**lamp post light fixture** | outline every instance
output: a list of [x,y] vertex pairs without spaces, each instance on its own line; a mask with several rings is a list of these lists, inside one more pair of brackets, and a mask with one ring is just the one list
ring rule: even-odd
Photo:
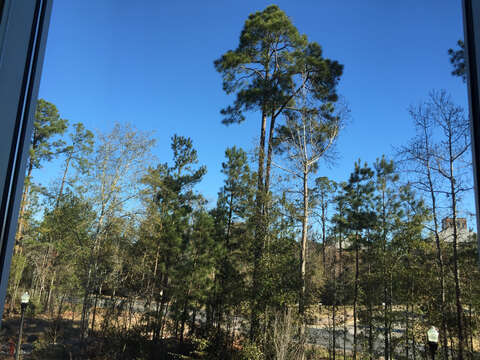
[[23,327],[25,311],[29,303],[30,297],[30,295],[26,291],[21,297],[21,316],[19,332],[19,336],[17,346],[15,359],[18,360],[20,359],[21,344],[22,338]]
[[21,304],[23,311],[26,308],[29,302],[30,296],[28,293],[29,292],[25,292],[21,297]]

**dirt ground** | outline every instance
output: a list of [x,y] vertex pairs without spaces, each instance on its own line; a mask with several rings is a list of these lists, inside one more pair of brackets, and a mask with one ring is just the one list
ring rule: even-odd
[[[27,315],[24,321],[24,327],[22,339],[22,344],[25,344],[27,351],[41,343],[46,344],[50,344],[54,342],[54,323],[47,315],[38,315],[31,317]],[[8,355],[10,348],[9,343],[13,342],[15,346],[18,339],[20,316],[17,314],[4,319],[0,331],[0,360],[7,359],[13,359],[13,357]],[[75,346],[79,338],[79,321],[78,314],[72,323],[72,312],[65,312],[59,325],[59,329],[56,340],[59,344],[71,345]],[[310,309],[310,314],[312,321],[312,327],[319,328],[329,328],[331,325],[331,307],[321,306],[314,309]],[[346,307],[346,327],[353,327],[353,307]],[[131,319],[114,319],[116,325],[127,323],[128,325],[132,325],[137,322],[139,318],[134,317]],[[344,310],[342,306],[337,308],[337,320],[343,325]],[[102,311],[98,311],[96,315],[96,325],[101,324],[103,320]],[[474,338],[474,348],[480,350],[480,341]],[[27,360],[31,358],[30,354],[26,354],[21,357]]]
[[[22,348],[26,353],[22,354],[22,358],[26,359],[30,358],[29,353],[38,342],[43,341],[50,342],[54,337],[54,322],[46,316],[37,314],[34,318],[25,315],[22,339]],[[2,320],[2,326],[0,332],[0,359],[13,359],[13,357],[8,355],[10,348],[10,343],[17,344],[19,333],[20,319],[20,315],[15,315]],[[65,318],[60,321],[56,339],[60,340],[72,338],[78,338],[79,327],[78,322],[73,323]]]

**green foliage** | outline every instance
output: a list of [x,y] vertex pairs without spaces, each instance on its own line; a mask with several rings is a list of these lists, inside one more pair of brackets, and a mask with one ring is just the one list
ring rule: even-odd
[[[144,197],[147,215],[141,225],[139,242],[135,244],[136,251],[144,252],[144,266],[148,269],[147,276],[142,276],[144,290],[150,301],[162,302],[171,301],[170,314],[177,324],[181,323],[181,338],[183,339],[184,327],[190,311],[198,309],[205,303],[208,292],[212,285],[211,275],[215,261],[216,245],[213,239],[213,218],[203,209],[204,199],[193,191],[193,186],[200,181],[206,172],[205,166],[197,167],[197,153],[193,146],[191,139],[176,135],[172,137],[173,167],[162,163],[155,168],[149,168],[141,183],[146,185]],[[160,322],[164,321],[160,313],[156,313],[154,323],[154,336],[158,336]]]
[[35,349],[32,355],[32,359],[36,359],[40,360],[45,359],[57,360],[61,360],[65,359],[68,354],[64,347],[60,344],[56,345],[51,344],[46,341],[36,341],[35,344]]
[[[438,324],[445,318],[449,334],[455,335],[457,324],[452,266],[458,261],[466,340],[477,337],[479,329],[480,289],[474,245],[462,244],[454,255],[450,245],[442,241],[439,248],[445,261],[445,312],[440,311],[437,255],[428,224],[432,215],[413,185],[401,183],[404,178],[396,164],[382,156],[370,167],[357,161],[348,182],[339,184],[320,176],[311,189],[307,183],[310,222],[308,230],[305,280],[308,290],[301,294],[299,223],[304,217],[288,181],[288,191],[270,190],[260,172],[253,173],[246,152],[235,146],[226,149],[221,171],[225,179],[213,209],[196,189],[206,173],[190,138],[174,134],[171,140],[172,161],[147,167],[153,140],[132,128],[116,125],[111,133],[95,137],[80,123],[71,126],[69,142],[61,138],[67,125],[53,105],[39,100],[31,168],[38,168],[62,153],[65,159],[60,189],[40,195],[38,188],[29,186],[30,209],[24,209],[25,225],[21,245],[13,258],[9,288],[11,303],[27,288],[32,295],[28,316],[38,317],[42,311],[58,321],[50,322],[51,342],[63,337],[61,326],[67,321],[62,310],[82,308],[82,335],[91,335],[81,346],[54,348],[43,342],[37,349],[36,358],[65,357],[73,349],[86,356],[96,351],[97,358],[147,359],[162,353],[167,358],[202,359],[275,359],[283,330],[286,359],[297,357],[302,330],[297,318],[286,331],[284,309],[296,309],[303,295],[308,309],[305,322],[318,317],[318,302],[323,303],[321,316],[329,337],[327,348],[306,350],[305,359],[332,357],[333,335],[338,347],[343,329],[351,326],[351,311],[355,303],[358,356],[400,358],[405,348],[413,351],[413,340],[419,342],[429,324]],[[271,6],[248,17],[237,48],[226,53],[214,64],[223,77],[225,92],[237,95],[233,105],[223,111],[225,123],[242,122],[246,111],[259,110],[273,121],[281,114],[286,115],[285,122],[276,127],[275,146],[283,166],[289,166],[298,133],[311,130],[297,156],[308,162],[312,173],[316,171],[315,157],[301,156],[323,153],[340,127],[340,107],[337,103],[336,88],[343,67],[323,57],[320,47],[298,33],[288,17],[276,6]],[[255,343],[245,340],[254,314],[259,320]],[[372,343],[386,334],[389,340],[379,348]],[[390,336],[395,329],[406,329],[404,334]],[[70,165],[76,170],[74,177],[68,173]]]
[[60,151],[65,157],[64,175],[61,181],[60,188],[57,199],[63,194],[65,183],[73,184],[75,180],[68,182],[67,175],[70,167],[75,168],[80,175],[87,173],[91,164],[88,157],[94,151],[94,136],[92,132],[86,129],[82,123],[73,124],[73,132],[70,133],[70,140],[68,144],[63,147]]
[[[359,160],[355,165],[354,171],[351,174],[348,183],[345,183],[342,190],[345,201],[345,212],[349,230],[358,234],[373,226],[376,219],[375,214],[372,208],[372,203],[374,187],[373,178],[374,174],[371,168],[365,163],[362,168]],[[363,240],[357,236],[353,245],[357,248]]]
[[466,75],[465,52],[465,45],[462,40],[458,40],[457,45],[457,49],[450,48],[448,51],[448,55],[450,56],[450,61],[454,69],[451,74],[455,76],[461,77],[464,82],[466,81]]
[[[240,36],[238,48],[227,52],[214,62],[216,70],[222,74],[224,91],[229,94],[236,93],[234,104],[221,111],[224,116],[223,123],[228,124],[242,122],[245,118],[243,112],[253,110],[259,110],[275,116],[289,104],[293,104],[294,98],[304,84],[313,89],[315,98],[324,99],[328,101],[336,101],[335,87],[344,67],[337,62],[323,58],[321,48],[317,43],[308,41],[306,36],[300,34],[286,14],[274,4],[261,11],[251,14],[245,23]],[[305,79],[297,79],[301,73],[306,70],[306,75]]]
[[[273,135],[277,117],[289,107],[294,107],[301,90],[308,88],[310,98],[326,103],[331,103],[337,100],[336,87],[344,67],[337,62],[323,57],[322,50],[318,43],[308,41],[306,36],[300,34],[286,14],[275,5],[271,5],[263,10],[250,15],[246,21],[242,30],[237,48],[227,52],[214,62],[215,68],[222,76],[224,92],[237,95],[233,104],[222,110],[224,124],[241,123],[245,118],[245,112],[258,111],[262,112],[259,148],[257,190],[255,204],[255,228],[253,249],[252,290],[253,296],[251,300],[252,315],[251,338],[258,332],[258,319],[266,304],[262,297],[264,287],[258,283],[267,279],[264,275],[271,271],[261,267],[269,264],[268,256],[263,255],[269,235],[269,214],[271,205],[269,192],[272,158]],[[270,116],[270,134],[266,142],[266,118]],[[268,149],[265,163],[265,143]]]
[[210,213],[214,220],[214,236],[216,243],[215,286],[214,296],[209,301],[216,316],[221,322],[240,306],[246,295],[245,290],[246,283],[242,268],[245,264],[245,256],[247,256],[251,234],[251,227],[248,220],[253,210],[253,195],[254,178],[251,172],[247,160],[247,154],[241,149],[234,147],[225,150],[226,161],[222,163],[222,172],[225,176],[224,184],[218,195],[217,206]]
[[67,128],[68,121],[61,118],[55,105],[40,98],[37,102],[37,106],[35,114],[33,135],[32,135],[30,155],[30,163],[32,168],[41,168],[41,162],[50,160],[59,153],[64,144],[63,140],[56,139],[57,136],[63,134]]
[[259,346],[255,343],[246,341],[242,348],[242,349],[238,357],[239,360],[263,360],[266,358],[265,357]]

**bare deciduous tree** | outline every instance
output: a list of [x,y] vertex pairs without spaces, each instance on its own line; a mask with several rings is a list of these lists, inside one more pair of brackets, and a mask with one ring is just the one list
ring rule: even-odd
[[463,313],[458,266],[458,253],[457,251],[459,238],[457,221],[458,213],[458,204],[461,194],[469,190],[469,186],[465,183],[465,169],[471,165],[464,159],[470,148],[469,123],[462,108],[454,104],[450,96],[448,96],[444,90],[440,92],[432,92],[428,104],[431,110],[436,124],[440,130],[442,137],[438,145],[435,150],[435,162],[434,169],[446,180],[447,186],[442,192],[447,198],[449,203],[449,215],[452,220],[453,233],[452,236],[454,277],[455,287],[456,316],[458,332],[457,334],[459,345],[458,359],[463,360],[464,356],[464,340]]
[[297,318],[295,316],[292,310],[289,308],[284,312],[278,313],[273,324],[273,341],[275,356],[275,360],[296,360],[302,358],[304,344],[305,342],[305,337],[301,335],[299,338],[300,329],[302,325],[301,321]]
[[408,172],[413,175],[411,184],[418,190],[428,195],[430,209],[432,216],[432,223],[429,228],[435,240],[439,273],[440,291],[439,298],[441,318],[441,338],[444,359],[448,357],[446,313],[447,315],[446,298],[446,267],[442,252],[442,241],[439,228],[440,210],[444,199],[448,210],[448,216],[452,218],[453,233],[452,238],[455,291],[459,348],[459,359],[463,358],[463,339],[462,310],[459,280],[457,247],[458,241],[458,232],[456,220],[458,216],[458,201],[461,194],[469,189],[465,181],[466,169],[471,165],[465,161],[470,145],[468,120],[464,115],[463,109],[455,104],[445,91],[430,92],[429,99],[415,107],[410,107],[409,111],[416,129],[416,135],[408,145],[401,148],[399,154],[406,166]]
[[308,229],[308,225],[310,210],[309,178],[310,174],[317,171],[320,159],[331,160],[334,156],[333,147],[348,111],[346,107],[340,105],[336,109],[331,102],[319,104],[315,100],[308,97],[306,89],[298,100],[298,106],[287,111],[285,124],[277,129],[276,150],[284,157],[286,165],[284,166],[274,162],[275,166],[291,174],[297,179],[301,179],[302,187],[300,193],[302,197],[300,216],[302,228],[301,251],[300,255],[301,269],[300,268],[302,282],[299,299],[299,314],[303,317],[305,310],[306,276],[306,268]]
[[101,288],[104,281],[104,276],[99,270],[100,252],[102,245],[107,239],[110,220],[118,216],[130,217],[129,203],[136,200],[140,194],[140,180],[147,168],[149,151],[154,143],[150,138],[128,126],[122,126],[117,123],[111,133],[98,136],[99,143],[91,161],[90,173],[86,180],[85,188],[95,211],[97,216],[92,233],[89,248],[89,258],[86,267],[85,292],[84,296],[81,322],[82,336],[84,336],[88,327],[90,296],[94,290]]

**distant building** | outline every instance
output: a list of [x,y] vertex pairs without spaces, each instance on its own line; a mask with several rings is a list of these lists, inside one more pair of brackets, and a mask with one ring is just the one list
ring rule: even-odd
[[[470,242],[475,241],[474,232],[470,231],[467,226],[467,222],[466,218],[456,218],[457,236],[457,243],[466,243]],[[439,238],[445,242],[449,243],[453,242],[453,218],[444,218],[442,221],[442,229],[439,233]]]
[[[476,240],[475,232],[468,229],[467,222],[467,218],[456,218],[457,230],[457,243],[461,244],[461,243],[465,244],[475,242]],[[446,243],[453,243],[453,219],[447,217],[442,220],[442,228],[439,235],[440,240]],[[342,246],[343,250],[351,250],[353,246],[353,242],[349,239],[344,238],[342,242]],[[330,244],[327,246],[334,246],[338,250],[340,246],[338,240],[335,238],[329,238],[327,243]],[[362,249],[366,249],[366,245],[360,245],[359,248]],[[434,239],[432,234],[431,241],[435,240]]]

